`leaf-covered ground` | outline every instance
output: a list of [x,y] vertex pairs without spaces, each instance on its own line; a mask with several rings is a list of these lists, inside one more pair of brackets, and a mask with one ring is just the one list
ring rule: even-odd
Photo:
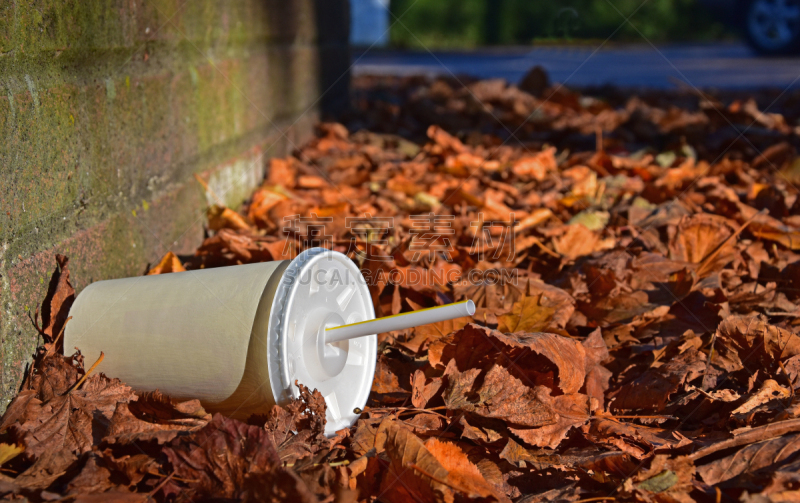
[[547,85],[544,76],[533,71],[519,88],[500,81],[474,81],[361,78],[354,83],[354,107],[341,124],[321,124],[316,138],[289,158],[270,160],[267,179],[240,212],[219,206],[209,208],[208,237],[193,257],[165,256],[150,274],[290,258],[305,247],[323,243],[352,256],[368,279],[379,316],[470,298],[479,306],[474,317],[382,335],[373,392],[356,425],[332,438],[324,438],[324,399],[300,385],[301,399],[245,422],[207,413],[197,400],[178,402],[157,392],[135,393],[123,383],[94,372],[78,353],[64,357],[60,337],[73,296],[66,257],[59,257],[38,327],[44,341],[26,381],[0,423],[0,493],[9,499],[91,501],[380,501],[392,503],[439,501],[722,501],[763,502],[800,501],[800,340],[800,199],[797,191],[800,95],[763,92],[752,98],[730,94],[713,97],[687,92],[631,94],[609,88],[583,95]]

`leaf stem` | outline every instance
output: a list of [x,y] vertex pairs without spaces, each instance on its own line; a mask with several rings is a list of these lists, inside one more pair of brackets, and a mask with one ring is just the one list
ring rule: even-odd
[[103,360],[104,358],[104,353],[101,351],[100,355],[96,362],[92,365],[80,380],[68,390],[65,394],[71,393],[73,391],[77,390],[84,382],[88,377]]

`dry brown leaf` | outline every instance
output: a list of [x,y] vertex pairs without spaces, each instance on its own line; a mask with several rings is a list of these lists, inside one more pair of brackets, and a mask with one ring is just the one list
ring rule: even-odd
[[0,443],[0,466],[1,466],[23,452],[25,447],[14,444]]
[[[70,274],[68,266],[69,259],[65,256],[57,254],[55,258],[57,263],[49,284],[47,294],[42,305],[42,323],[41,332],[45,338],[46,343],[51,344],[58,337],[66,322],[69,310],[74,300],[75,291],[70,282]],[[63,340],[59,338],[49,351],[62,352]]]
[[746,446],[735,453],[697,468],[698,472],[706,484],[714,485],[746,473],[769,468],[773,471],[776,466],[795,457],[800,449],[800,434],[793,434],[762,441]]
[[748,316],[731,316],[722,321],[717,328],[717,337],[723,341],[729,342],[731,346],[738,354],[740,359],[758,363],[761,368],[774,369],[776,363],[800,354],[800,337],[796,334],[768,323],[764,317],[759,315],[752,315]]
[[289,198],[284,194],[263,187],[256,190],[252,197],[248,210],[248,218],[260,228],[268,228],[281,225],[281,222],[272,222],[269,212],[276,206]]
[[536,332],[545,331],[549,328],[556,310],[555,308],[542,305],[542,294],[536,296],[524,297],[513,305],[511,313],[506,314],[498,317],[500,323],[497,329],[502,332]]
[[156,266],[151,269],[147,272],[147,275],[153,275],[177,272],[182,272],[186,271],[179,259],[174,253],[170,251],[165,254]]
[[564,393],[574,393],[579,391],[584,383],[586,373],[585,364],[585,350],[579,342],[563,336],[547,333],[520,333],[506,334],[473,324],[469,324],[461,330],[432,344],[427,355],[432,366],[446,366],[450,360],[455,360],[458,369],[483,368],[487,369],[498,359],[500,364],[515,363],[507,370],[524,378],[532,385],[544,384],[554,389],[558,388]]
[[430,379],[426,378],[424,372],[420,370],[416,370],[412,378],[412,394],[411,398],[413,406],[421,409],[426,407],[433,398],[438,395],[442,388],[443,382],[442,378],[435,377]]
[[542,151],[533,155],[527,155],[522,157],[515,162],[512,167],[513,172],[517,175],[524,178],[531,178],[538,181],[543,181],[549,173],[557,169],[557,165],[555,157],[556,147],[550,147]]
[[439,127],[432,125],[427,129],[427,136],[446,151],[451,151],[457,153],[461,153],[466,151],[466,148],[462,142]]
[[400,393],[406,393],[408,390],[401,386],[398,376],[395,371],[391,366],[386,355],[379,355],[376,364],[375,376],[373,380],[372,391],[379,394]]
[[208,227],[213,231],[218,231],[222,229],[231,229],[235,231],[242,230],[248,230],[252,227],[238,213],[226,207],[214,204],[207,209]]
[[598,406],[602,409],[605,397],[605,393],[609,387],[609,381],[613,373],[601,364],[610,360],[610,355],[608,349],[599,329],[596,329],[584,340],[583,345],[585,352],[585,361],[586,377],[584,387],[586,394],[591,398],[597,401]]
[[269,162],[266,183],[273,186],[282,186],[290,189],[294,187],[296,183],[297,172],[292,158],[287,158],[283,159],[279,158],[272,158]]
[[557,448],[561,442],[572,428],[585,424],[589,419],[591,411],[589,397],[583,394],[575,393],[576,394],[561,395],[553,397],[540,397],[547,400],[549,406],[556,416],[556,422],[537,428],[519,428],[509,424],[509,430],[515,435],[530,445],[541,447]]
[[425,448],[431,453],[448,473],[446,480],[448,485],[467,497],[474,498],[486,498],[491,497],[498,501],[507,501],[507,499],[496,493],[493,487],[488,483],[475,465],[471,463],[466,455],[457,444],[440,440],[436,438],[431,438],[424,442]]
[[494,490],[485,480],[481,474],[456,445],[432,439],[425,443],[410,431],[397,425],[392,425],[387,430],[386,453],[391,462],[380,490],[385,500],[394,503],[409,503],[415,501],[452,501],[455,495],[468,498],[489,498],[496,501],[509,501],[501,495],[496,495]]
[[767,379],[758,391],[749,396],[742,404],[730,413],[733,416],[748,414],[756,408],[773,400],[784,400],[790,397],[791,393],[789,389],[779,385],[775,380]]
[[[597,469],[601,466],[623,467],[628,464],[628,456],[620,452],[606,451],[591,448],[571,449],[562,454],[548,449],[528,449],[509,438],[499,457],[524,469],[529,465],[538,470],[544,470],[555,467],[561,469],[578,467],[588,469]],[[621,473],[630,473],[630,469]]]
[[735,230],[726,219],[712,215],[699,214],[688,217],[684,217],[677,226],[674,236],[669,245],[671,258],[692,263],[699,264],[713,255],[712,263],[704,265],[704,269],[708,273],[719,270],[733,259],[733,243],[727,240],[734,234]]
[[329,440],[325,436],[324,428],[326,423],[326,406],[324,398],[318,390],[311,391],[304,385],[297,383],[300,396],[284,406],[273,406],[264,427],[277,449],[282,462],[290,464],[328,448],[333,445],[334,439]]
[[499,419],[517,425],[533,427],[555,424],[558,420],[558,414],[550,405],[549,389],[539,386],[532,389],[513,376],[505,368],[495,365],[487,372],[480,383],[475,385],[481,373],[480,369],[472,369],[459,373],[452,361],[444,374],[447,378],[447,386],[443,393],[443,398],[448,410],[463,410],[482,417]]
[[408,430],[397,425],[393,425],[387,429],[386,452],[390,462],[386,475],[383,477],[380,492],[385,500],[391,503],[410,503],[416,501],[452,501],[453,496],[452,489],[443,483],[448,478],[449,473],[425,447],[422,441]]
[[686,382],[690,381],[702,374],[706,367],[705,354],[698,352],[695,348],[691,348],[659,367],[650,369],[632,382],[621,387],[610,407],[616,410],[643,410],[657,412],[664,410],[670,397]]
[[598,417],[590,422],[583,430],[588,439],[594,443],[611,445],[637,459],[644,459],[648,457],[656,450],[675,449],[691,444],[691,441],[681,435],[675,435],[671,430],[636,424],[629,422],[623,422],[612,417],[608,418]]
[[[12,439],[24,447],[26,457],[34,459],[48,452],[61,452],[79,454],[91,450],[96,438],[102,438],[109,427],[111,418],[119,402],[128,402],[136,398],[130,388],[116,379],[109,379],[102,375],[90,375],[79,390],[73,390],[43,401],[33,397],[25,406],[25,412],[20,415],[7,411],[2,428],[7,428]],[[7,424],[6,416],[17,418],[14,424]],[[17,407],[13,401],[9,408]]]
[[573,259],[593,253],[593,252],[613,248],[615,242],[611,239],[601,239],[599,233],[591,231],[581,224],[568,225],[564,235],[553,240],[554,251],[571,259]]
[[277,468],[281,462],[277,450],[266,431],[256,426],[249,426],[233,419],[226,418],[217,413],[209,424],[190,438],[179,437],[163,450],[177,477],[192,481],[189,487],[199,495],[214,494],[230,498],[239,496],[245,487],[265,477],[276,481],[287,474],[279,474]]
[[153,441],[159,444],[163,444],[172,440],[182,432],[195,431],[205,426],[212,417],[206,412],[197,399],[178,403],[157,391],[141,394],[136,401],[117,403],[109,425],[105,440],[109,445]]
[[623,491],[646,501],[651,499],[655,501],[689,503],[695,500],[688,495],[693,486],[692,481],[694,467],[689,459],[683,458],[670,459],[665,455],[656,455],[653,459],[649,468],[639,473],[631,479],[626,480]]
[[412,329],[412,338],[399,342],[399,344],[415,353],[419,352],[426,342],[435,341],[447,336],[453,332],[459,330],[471,321],[469,317],[463,317],[450,320],[429,324],[419,326]]

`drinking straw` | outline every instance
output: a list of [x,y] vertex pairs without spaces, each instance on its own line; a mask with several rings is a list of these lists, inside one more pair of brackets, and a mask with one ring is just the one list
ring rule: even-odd
[[398,314],[361,322],[326,328],[325,333],[325,342],[330,343],[386,332],[411,328],[427,324],[473,315],[475,311],[475,305],[470,299],[465,301]]

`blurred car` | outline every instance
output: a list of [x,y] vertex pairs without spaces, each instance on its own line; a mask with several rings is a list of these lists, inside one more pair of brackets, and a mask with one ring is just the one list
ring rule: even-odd
[[700,0],[700,2],[713,11],[718,17],[740,29],[752,47],[760,53],[768,55],[778,55],[796,53],[800,52],[800,0]]

